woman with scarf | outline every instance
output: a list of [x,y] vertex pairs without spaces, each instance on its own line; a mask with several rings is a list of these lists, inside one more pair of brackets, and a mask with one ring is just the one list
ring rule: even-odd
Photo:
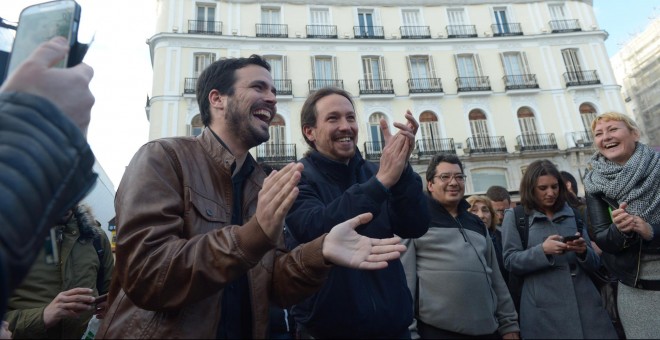
[[590,171],[585,175],[584,183],[587,194],[587,208],[597,245],[604,251],[602,258],[610,272],[618,277],[619,282],[617,301],[620,316],[627,338],[656,338],[660,332],[660,323],[657,318],[657,307],[660,303],[660,154],[649,147],[639,142],[640,132],[635,122],[625,114],[609,112],[596,117],[591,126],[597,151],[590,159]]

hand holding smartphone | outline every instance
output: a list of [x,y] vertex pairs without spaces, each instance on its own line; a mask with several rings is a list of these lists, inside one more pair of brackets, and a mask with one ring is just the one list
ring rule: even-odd
[[61,68],[74,66],[82,60],[82,56],[78,54],[77,41],[78,29],[80,20],[81,8],[74,0],[59,0],[33,5],[25,8],[21,13],[6,74],[9,76],[22,62],[26,60],[35,49],[42,43],[51,39],[56,36],[63,36],[68,40],[70,48],[69,53],[65,59],[55,66]]
[[569,235],[567,236],[563,236],[562,240],[564,243],[577,240],[581,237],[577,235]]

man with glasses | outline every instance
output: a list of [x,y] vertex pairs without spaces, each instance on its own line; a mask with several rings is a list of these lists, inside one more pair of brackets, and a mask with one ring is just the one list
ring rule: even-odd
[[432,217],[428,232],[420,238],[404,241],[408,248],[402,257],[409,288],[415,298],[416,318],[410,328],[413,337],[430,338],[494,338],[515,339],[519,337],[518,317],[505,282],[499,270],[494,246],[487,234],[487,228],[480,218],[468,211],[469,205],[464,198],[466,176],[459,158],[451,154],[439,154],[431,160],[426,173],[429,208]]
[[486,193],[486,196],[491,199],[497,218],[496,224],[500,227],[504,217],[504,211],[507,209],[512,208],[511,203],[511,198],[509,193],[507,189],[501,186],[494,185],[494,186],[489,187]]

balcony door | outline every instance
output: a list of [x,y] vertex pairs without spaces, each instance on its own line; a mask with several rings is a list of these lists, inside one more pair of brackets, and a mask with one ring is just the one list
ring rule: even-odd
[[196,17],[197,23],[197,31],[211,32],[215,32],[215,7],[207,5],[197,5]]
[[[281,11],[279,7],[262,7],[261,10],[261,24],[275,25],[279,25],[281,22]],[[279,32],[274,32],[277,33]]]
[[466,25],[465,12],[463,8],[459,8],[457,9],[447,9],[448,21],[449,25],[448,28],[448,32],[447,32],[449,36],[456,36],[465,35],[466,33],[464,25]]
[[215,61],[215,53],[194,53],[194,67],[193,72],[194,78],[198,78],[204,69],[208,66]]
[[410,80],[410,86],[411,90],[418,90],[429,89],[439,87],[435,80],[435,73],[432,56],[427,56],[410,56],[406,57]]
[[314,79],[314,89],[318,89],[324,87],[332,86],[336,86],[335,81],[337,78],[337,72],[336,61],[335,57],[329,56],[312,56],[312,71]]
[[287,70],[287,60],[286,56],[279,56],[267,55],[263,58],[271,65],[271,74],[274,80],[281,80],[288,79]]
[[510,33],[509,22],[508,18],[507,17],[507,12],[506,7],[495,7],[493,10],[494,20],[495,18],[495,23],[497,26],[497,33],[503,34]]
[[579,58],[577,49],[561,49],[563,59],[566,69],[568,73],[568,77],[569,81],[574,82],[579,82],[585,80],[582,71],[582,67]]
[[373,90],[381,90],[383,81],[381,80],[385,78],[385,73],[384,66],[383,57],[379,56],[366,56],[362,58],[363,72],[365,83],[366,89]]
[[441,139],[439,129],[437,116],[433,112],[429,111],[426,111],[421,114],[419,119],[420,123],[421,140],[419,140],[418,145],[420,150],[419,151],[423,153],[428,152],[435,152],[443,150],[440,139]]
[[372,114],[369,118],[369,140],[371,143],[371,150],[367,149],[367,152],[374,152],[378,153],[382,152],[384,145],[384,139],[380,125],[380,120],[386,117],[381,113],[377,112]]
[[522,137],[523,142],[523,146],[530,145],[539,145],[540,143],[536,125],[534,113],[532,111],[529,107],[523,107],[518,110],[517,115]]
[[478,87],[488,87],[489,85],[487,81],[481,78],[482,74],[480,62],[478,56],[475,54],[462,54],[455,57],[456,64],[459,77],[464,79],[459,79],[459,87],[469,87],[473,88]]
[[285,128],[286,130],[285,122],[281,115],[276,114],[271,123],[269,127],[269,131],[270,137],[268,141],[264,143],[264,147],[265,155],[270,156],[284,156],[286,153],[286,144]]
[[359,35],[364,36],[375,36],[374,27],[374,15],[373,10],[361,9],[358,12],[358,17]]
[[593,121],[597,115],[597,111],[592,105],[587,103],[584,103],[579,106],[580,115],[586,134],[590,141],[593,140],[591,129],[591,125]]
[[532,81],[528,64],[525,52],[505,52],[499,55],[505,74],[507,77],[507,85],[524,85]]
[[487,119],[485,114],[482,110],[474,109],[469,114],[469,120],[471,129],[471,133],[474,138],[474,146],[478,149],[491,148],[490,136]]

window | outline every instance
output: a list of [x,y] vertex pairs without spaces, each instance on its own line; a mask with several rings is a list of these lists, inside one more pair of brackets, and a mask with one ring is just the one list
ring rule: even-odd
[[435,78],[435,72],[432,61],[432,56],[411,56],[407,57],[407,62],[409,74],[410,78],[415,79],[422,79]]
[[520,126],[521,134],[524,135],[533,135],[537,134],[537,129],[536,127],[534,114],[529,107],[521,107],[517,113],[518,121]]
[[510,33],[509,21],[507,18],[507,11],[506,7],[493,7],[493,13],[497,30],[493,33]]
[[527,59],[525,53],[517,52],[505,52],[500,55],[504,70],[506,75],[521,75],[530,73],[528,68]]
[[261,10],[261,23],[264,24],[275,25],[279,25],[281,21],[280,19],[281,17],[281,11],[279,7],[262,7]]
[[431,111],[424,111],[420,116],[420,124],[421,138],[425,140],[433,140],[441,138],[439,133],[438,120],[437,116]]
[[264,58],[271,66],[271,74],[274,80],[279,80],[288,79],[287,60],[287,56],[281,56],[265,55]]
[[491,144],[490,141],[490,135],[488,129],[488,125],[486,116],[484,112],[478,109],[475,109],[469,112],[469,118],[472,136],[474,141],[473,145],[477,148],[489,148]]
[[375,36],[374,27],[374,15],[373,10],[369,9],[358,9],[358,17],[359,35],[364,36]]
[[472,180],[473,188],[473,192],[486,192],[488,188],[494,185],[503,186],[501,187],[507,188],[506,170],[502,169],[494,168],[487,168],[483,169],[475,169],[470,172],[470,176]]
[[196,16],[197,24],[196,31],[212,32],[216,32],[215,21],[215,7],[210,5],[203,4],[199,4],[197,7]]
[[406,26],[421,26],[420,11],[415,9],[416,10],[402,10],[403,25]]
[[455,56],[455,60],[459,78],[459,88],[486,88],[490,89],[490,85],[486,77],[482,77],[482,73],[480,61],[477,54],[463,54]]
[[550,4],[548,5],[551,17],[554,20],[565,20],[567,17],[565,8],[563,4]]
[[336,62],[336,58],[329,56],[312,56],[313,62],[313,73],[314,79],[331,80],[337,79]]
[[381,152],[384,145],[384,139],[380,125],[380,120],[385,118],[384,114],[377,112],[372,114],[369,118],[369,136],[372,147],[371,151],[376,152]]
[[582,67],[578,55],[578,49],[562,49],[562,54],[563,60],[567,71],[568,81],[571,82],[581,82],[585,80],[584,74],[582,72]]
[[447,9],[447,13],[449,25],[447,26],[449,36],[463,36],[466,32],[464,25],[466,25],[465,14],[464,10],[461,8],[457,9]]
[[582,103],[579,108],[580,114],[584,128],[585,131],[590,132],[591,132],[591,125],[592,121],[596,118],[597,114],[597,112],[594,107],[590,104],[586,103]]
[[313,25],[329,25],[330,23],[330,16],[329,9],[327,8],[313,8],[311,9],[310,10],[310,23]]
[[266,143],[262,144],[265,156],[271,156],[285,155],[286,151],[285,122],[281,115],[276,114],[271,123],[269,127],[269,131],[270,137]]
[[202,122],[201,115],[199,114],[195,116],[194,116],[189,126],[189,131],[188,135],[192,136],[196,136],[202,133],[204,126]]
[[366,89],[372,89],[376,90],[381,89],[383,83],[381,80],[386,78],[385,73],[383,57],[377,56],[367,56],[362,58],[363,71]]
[[193,72],[195,77],[199,77],[203,70],[215,61],[215,53],[194,53],[194,68]]

